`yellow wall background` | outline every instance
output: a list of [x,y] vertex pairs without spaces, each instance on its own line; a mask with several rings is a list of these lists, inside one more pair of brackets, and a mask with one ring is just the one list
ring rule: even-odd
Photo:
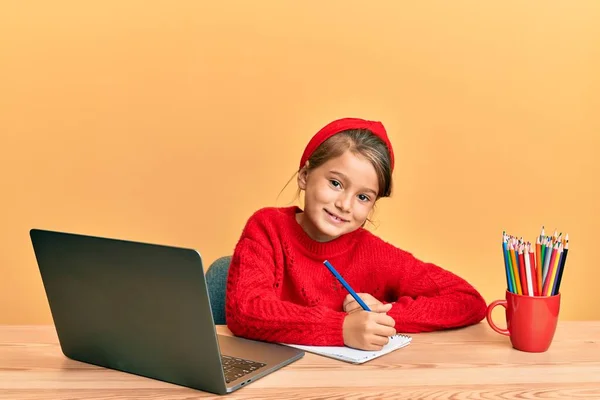
[[594,0],[571,2],[526,1],[488,2],[307,1],[297,2],[266,1],[27,1],[0,1],[0,169],[2,188],[0,203],[0,323],[48,323],[52,322],[28,234],[30,227],[43,228],[198,248],[207,263],[232,251],[247,217],[259,207],[290,204],[295,186],[276,196],[295,171],[304,146],[315,131],[335,117],[356,116],[384,121],[398,156],[393,198],[382,200],[375,216],[378,235],[426,260],[434,262],[470,280],[489,302],[505,294],[500,234],[504,230],[533,241],[543,224],[550,233],[556,228],[570,235],[570,252],[562,288],[562,319],[600,319],[598,247],[600,146],[600,3]]

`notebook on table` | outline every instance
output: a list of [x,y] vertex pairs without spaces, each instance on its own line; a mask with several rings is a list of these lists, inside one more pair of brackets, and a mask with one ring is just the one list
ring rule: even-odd
[[345,346],[314,346],[290,344],[286,344],[286,345],[309,352],[347,362],[355,364],[361,364],[406,346],[413,340],[409,335],[395,334],[381,350],[377,351],[369,351],[356,349]]

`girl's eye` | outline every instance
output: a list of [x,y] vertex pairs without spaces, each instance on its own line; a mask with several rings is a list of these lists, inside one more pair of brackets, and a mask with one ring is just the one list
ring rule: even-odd
[[370,201],[370,198],[367,196],[363,194],[361,194],[358,196],[360,201],[366,202]]
[[337,187],[341,187],[341,185],[338,181],[334,180],[330,180],[330,182],[332,185],[333,186],[337,188]]

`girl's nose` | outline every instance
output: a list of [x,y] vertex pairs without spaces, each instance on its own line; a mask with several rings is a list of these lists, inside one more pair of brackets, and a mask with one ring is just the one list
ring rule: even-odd
[[351,196],[344,194],[340,194],[336,200],[335,204],[337,208],[345,212],[346,212],[350,211],[351,205],[352,196]]

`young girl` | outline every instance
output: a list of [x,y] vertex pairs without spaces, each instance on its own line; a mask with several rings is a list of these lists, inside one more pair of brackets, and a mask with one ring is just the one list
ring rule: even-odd
[[[411,254],[384,241],[363,228],[377,199],[391,195],[394,152],[382,123],[355,118],[346,118],[334,121],[324,127],[310,140],[301,158],[297,181],[300,190],[304,191],[304,210],[297,207],[264,208],[254,213],[248,221],[235,248],[228,276],[226,300],[226,322],[233,334],[251,339],[292,344],[346,346],[367,350],[380,350],[396,332],[422,332],[465,326],[480,322],[485,316],[486,304],[481,295],[466,281],[434,264],[420,261]],[[327,259],[372,311],[365,311],[349,294],[324,264]]]

